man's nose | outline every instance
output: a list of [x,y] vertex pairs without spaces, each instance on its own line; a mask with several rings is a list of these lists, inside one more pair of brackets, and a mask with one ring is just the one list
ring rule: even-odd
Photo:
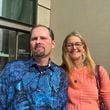
[[41,39],[39,38],[37,38],[36,41],[38,43],[40,43]]

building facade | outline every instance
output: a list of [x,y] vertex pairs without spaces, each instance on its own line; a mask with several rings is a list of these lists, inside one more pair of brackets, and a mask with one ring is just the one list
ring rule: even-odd
[[109,46],[110,42],[110,11],[109,13],[110,7],[110,0],[102,1],[104,0],[95,0],[97,1],[89,0],[52,0],[51,3],[51,19],[50,21],[51,27],[54,31],[56,40],[56,47],[53,56],[54,60],[58,63],[61,64],[61,57],[58,56],[61,56],[61,48],[63,40],[67,34],[71,32],[72,31],[78,31],[84,38],[87,42],[87,44],[94,59],[96,63],[102,65],[107,69],[108,73],[110,73],[110,50]]
[[85,1],[79,0],[47,0],[0,0],[0,68],[1,68],[9,61],[16,59],[24,58],[28,58],[30,56],[29,41],[29,33],[32,26],[36,24],[43,24],[52,28],[55,34],[56,47],[54,51],[53,52],[52,58],[56,63],[61,64],[61,56],[61,48],[64,37],[70,32],[75,30],[79,32],[85,39],[86,40],[92,55],[96,63],[102,65],[110,72],[110,59],[109,61],[110,51],[109,45],[110,43],[110,22],[109,24],[110,14],[109,12],[110,8],[110,1],[108,0],[105,1],[101,0],[94,1],[90,0],[83,0]]
[[0,0],[0,69],[2,69],[5,65],[8,62],[12,60],[23,59],[21,58],[25,59],[29,57],[30,57],[30,48],[29,44],[30,34],[29,35],[32,26],[36,24],[43,24],[49,26],[50,24],[50,5],[51,1],[50,0],[44,1],[46,0]]

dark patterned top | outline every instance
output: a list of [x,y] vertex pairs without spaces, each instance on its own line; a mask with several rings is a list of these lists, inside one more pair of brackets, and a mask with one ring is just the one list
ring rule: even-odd
[[29,59],[31,60],[24,61],[20,60],[11,62],[6,65],[6,66],[2,71],[0,75],[0,110],[68,110],[66,109],[67,101],[67,78],[65,73],[63,69],[52,62],[50,60],[47,67],[38,67],[36,63],[35,62],[34,58]]

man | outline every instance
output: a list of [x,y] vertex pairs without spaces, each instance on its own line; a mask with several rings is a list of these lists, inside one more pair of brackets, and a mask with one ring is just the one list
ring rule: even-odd
[[67,94],[67,80],[66,75],[62,68],[53,63],[50,58],[51,52],[52,50],[55,46],[54,35],[51,29],[43,25],[38,25],[34,27],[33,27],[31,31],[30,45],[32,53],[32,58],[31,58],[27,61],[20,60],[11,62],[12,63],[8,63],[1,73],[0,80],[0,110],[66,110]]

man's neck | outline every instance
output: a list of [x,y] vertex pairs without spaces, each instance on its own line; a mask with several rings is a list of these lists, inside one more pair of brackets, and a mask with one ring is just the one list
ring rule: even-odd
[[44,58],[35,58],[37,65],[42,66],[47,66],[49,61],[49,57],[47,58],[48,57]]

